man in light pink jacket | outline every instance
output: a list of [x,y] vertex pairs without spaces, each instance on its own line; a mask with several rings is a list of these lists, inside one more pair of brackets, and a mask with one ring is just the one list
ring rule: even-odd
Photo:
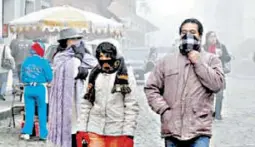
[[223,87],[224,76],[221,62],[215,55],[205,52],[201,48],[201,40],[203,32],[203,25],[196,19],[190,18],[192,19],[187,19],[181,24],[179,33],[181,38],[180,53],[172,54],[165,57],[158,62],[154,70],[149,77],[145,89],[146,96],[149,104],[153,111],[161,115],[161,132],[162,136],[165,140],[166,147],[174,147],[178,146],[191,147],[209,147],[210,138],[212,134],[211,130],[213,118],[212,115],[213,109],[214,93],[220,91]]

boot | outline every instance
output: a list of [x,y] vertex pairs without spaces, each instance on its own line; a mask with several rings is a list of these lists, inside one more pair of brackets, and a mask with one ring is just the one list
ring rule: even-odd
[[76,134],[72,134],[72,147],[77,147]]
[[0,100],[5,101],[6,101],[6,100],[3,95],[0,95]]

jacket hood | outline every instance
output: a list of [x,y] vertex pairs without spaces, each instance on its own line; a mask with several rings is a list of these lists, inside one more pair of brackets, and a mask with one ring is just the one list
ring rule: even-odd
[[[98,45],[99,45],[104,42],[107,42],[113,44],[116,48],[117,54],[117,58],[122,56],[123,55],[122,52],[121,46],[119,42],[120,41],[118,41],[115,39],[110,38],[108,39],[100,39],[94,40],[90,42],[89,43],[89,44],[94,45],[95,45],[97,49]],[[95,51],[97,50],[94,50],[93,54],[95,55]]]
[[41,57],[43,57],[45,52],[45,45],[42,43],[38,42],[34,42],[31,47],[30,53],[33,55],[36,54],[40,56]]

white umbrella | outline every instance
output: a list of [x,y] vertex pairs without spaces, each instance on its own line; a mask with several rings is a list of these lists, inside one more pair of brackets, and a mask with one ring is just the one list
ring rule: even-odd
[[94,13],[81,10],[73,7],[67,6],[60,6],[58,7],[53,7],[34,12],[20,18],[14,20],[9,23],[11,30],[11,32],[28,32],[32,30],[34,30],[45,31],[46,29],[50,31],[59,31],[64,28],[69,27],[78,28],[82,30],[97,32],[106,32],[110,31],[119,32],[123,29],[123,25],[113,20],[104,17]]

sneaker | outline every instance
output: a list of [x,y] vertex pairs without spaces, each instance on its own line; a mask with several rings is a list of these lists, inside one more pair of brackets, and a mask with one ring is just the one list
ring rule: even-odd
[[25,140],[30,140],[30,135],[28,134],[21,134],[20,137],[20,139]]
[[215,120],[223,120],[222,117],[222,116],[218,117],[215,117]]
[[44,138],[40,138],[39,141],[44,142],[46,142],[48,140]]

